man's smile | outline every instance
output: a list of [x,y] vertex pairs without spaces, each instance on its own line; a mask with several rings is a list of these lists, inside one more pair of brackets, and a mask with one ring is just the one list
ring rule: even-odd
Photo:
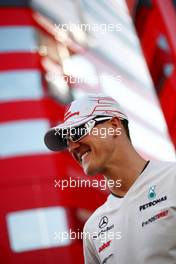
[[81,157],[81,162],[84,162],[86,158],[89,154],[91,151],[89,150],[85,152]]
[[74,157],[78,162],[82,164],[82,162],[87,156],[91,151],[89,147],[85,149],[79,151],[77,150],[72,153]]

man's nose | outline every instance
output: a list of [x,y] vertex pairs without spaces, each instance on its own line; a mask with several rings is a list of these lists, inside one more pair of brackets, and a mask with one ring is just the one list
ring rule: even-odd
[[73,151],[79,148],[80,147],[80,143],[77,141],[78,142],[73,142],[69,140],[68,139],[67,145],[68,151],[71,153],[75,152]]

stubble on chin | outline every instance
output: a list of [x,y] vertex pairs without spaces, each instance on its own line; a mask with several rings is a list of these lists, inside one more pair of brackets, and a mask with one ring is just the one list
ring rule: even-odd
[[92,167],[91,167],[88,165],[83,167],[82,165],[83,170],[86,175],[91,176],[95,176],[100,173],[101,173],[97,168],[96,166],[96,168]]

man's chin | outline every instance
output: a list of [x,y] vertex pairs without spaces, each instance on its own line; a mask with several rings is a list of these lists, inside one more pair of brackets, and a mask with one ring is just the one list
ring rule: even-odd
[[90,176],[94,176],[98,173],[96,169],[91,168],[88,166],[84,167],[83,166],[83,170],[86,175]]

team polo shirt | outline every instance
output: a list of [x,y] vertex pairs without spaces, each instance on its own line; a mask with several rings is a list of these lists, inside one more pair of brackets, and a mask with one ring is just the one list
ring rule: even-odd
[[156,161],[151,161],[140,175],[123,198],[119,198],[111,194],[108,197],[106,202],[93,213],[84,226],[84,256],[86,264],[94,264],[98,263],[107,264],[168,264],[176,264],[176,163]]

